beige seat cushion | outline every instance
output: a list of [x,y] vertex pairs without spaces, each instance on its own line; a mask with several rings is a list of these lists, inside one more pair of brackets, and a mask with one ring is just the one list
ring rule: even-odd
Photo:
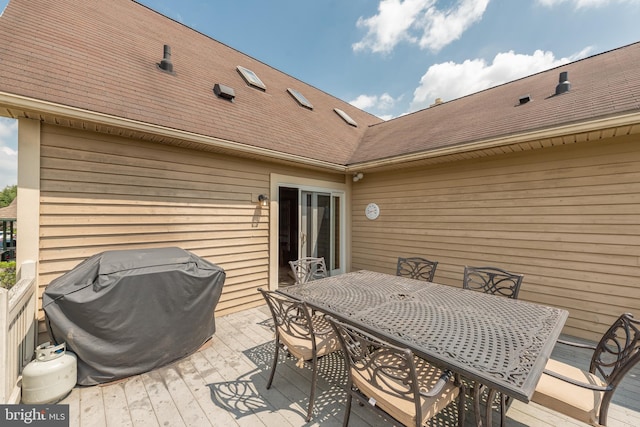
[[[354,385],[365,395],[375,400],[378,407],[406,426],[415,426],[416,411],[414,401],[402,398],[394,393],[390,393],[388,387],[380,388],[372,386],[371,377],[368,372],[361,372],[351,368]],[[442,410],[458,396],[460,390],[451,379],[438,396],[428,398],[421,396],[422,412],[423,417],[422,424]],[[421,391],[428,391],[434,387],[443,372],[429,364],[422,359],[415,358]]]
[[[598,426],[598,415],[601,402],[604,393],[576,386],[546,374],[543,374],[535,390],[532,401],[581,421]],[[607,386],[600,378],[590,373],[558,361],[550,359],[544,369],[549,370],[581,382],[601,386]]]
[[[316,339],[317,357],[323,356],[339,349],[340,345],[338,338],[330,324],[323,315],[313,315],[312,321]],[[286,332],[283,328],[279,328],[280,340],[286,345],[289,352],[296,358],[304,360],[312,360],[313,354],[311,340],[294,336]]]

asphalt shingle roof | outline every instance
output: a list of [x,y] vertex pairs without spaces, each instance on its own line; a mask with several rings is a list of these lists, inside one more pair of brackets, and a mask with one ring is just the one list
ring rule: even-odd
[[[370,127],[349,163],[355,163],[430,150],[527,132],[606,117],[640,110],[640,42],[597,55],[442,104]],[[556,96],[555,91],[561,72],[568,72],[568,79],[571,85],[570,91]],[[530,97],[530,101],[521,105],[518,100],[526,95]]]
[[[347,165],[425,151],[638,111],[640,107],[640,43],[633,44],[385,122],[334,97],[131,0],[11,0],[0,21],[0,91],[243,144],[341,165]],[[239,65],[253,70],[268,87],[265,92],[247,85],[235,68]],[[162,58],[164,44],[171,45],[175,76],[161,71],[156,66]],[[215,97],[213,89],[216,82],[234,88],[236,99],[232,102]],[[571,91],[554,97],[560,71],[568,71]],[[300,91],[313,105],[313,111],[300,106],[288,92],[287,87]],[[349,126],[334,112],[334,108],[342,109],[358,123],[357,127]],[[532,97],[530,102],[519,106],[519,98],[525,95]]]
[[[338,164],[346,164],[369,125],[381,120],[305,83],[130,0],[12,0],[0,20],[0,91],[144,122]],[[266,92],[248,86],[235,68],[239,65],[254,71],[267,87]],[[155,66],[162,60],[164,43],[170,45],[175,76],[161,71]],[[212,91],[216,82],[232,87],[236,96],[234,102],[217,98]],[[287,91],[288,87],[298,90],[313,104],[313,110],[301,107]],[[345,111],[358,123],[358,128],[349,125],[332,110],[337,107]]]

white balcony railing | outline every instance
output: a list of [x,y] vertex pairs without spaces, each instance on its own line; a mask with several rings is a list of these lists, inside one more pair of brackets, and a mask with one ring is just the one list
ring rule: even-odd
[[21,279],[9,290],[0,287],[0,404],[10,404],[19,403],[21,395],[20,382],[22,370],[30,361],[34,353],[37,336],[36,304],[37,296],[37,287],[35,275],[35,262],[29,261],[22,264],[21,269]]

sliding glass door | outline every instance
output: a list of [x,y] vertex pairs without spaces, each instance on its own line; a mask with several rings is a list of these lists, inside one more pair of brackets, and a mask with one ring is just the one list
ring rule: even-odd
[[299,227],[299,257],[324,257],[331,275],[343,272],[342,261],[342,247],[341,226],[343,203],[343,193],[338,193],[300,190],[299,207],[300,216]]

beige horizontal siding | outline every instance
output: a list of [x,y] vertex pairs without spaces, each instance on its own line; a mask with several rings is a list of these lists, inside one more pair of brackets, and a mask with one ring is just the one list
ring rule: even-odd
[[268,267],[269,209],[258,207],[257,194],[269,194],[271,172],[338,179],[318,172],[302,171],[289,167],[124,138],[48,125],[43,125],[41,140],[40,283],[41,291],[49,283],[92,255],[108,250],[177,246],[190,251],[224,268],[227,276],[217,311],[222,314],[262,304],[263,300],[256,288],[268,286]]
[[[364,179],[353,185],[352,264],[354,269],[370,269],[394,273],[397,256],[420,256],[439,261],[434,281],[461,287],[464,265],[490,265],[525,274],[519,298],[568,309],[571,314],[564,333],[592,339],[599,337],[620,313],[630,311],[640,317],[640,148],[638,139],[627,137],[496,156],[492,158],[454,162],[426,168],[409,168],[394,172],[367,173]],[[380,218],[372,222],[364,217],[364,207],[375,201],[381,208]]]

